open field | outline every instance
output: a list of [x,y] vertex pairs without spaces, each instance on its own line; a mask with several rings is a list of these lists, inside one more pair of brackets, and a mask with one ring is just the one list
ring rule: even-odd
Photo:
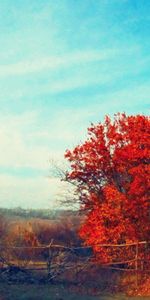
[[[123,262],[119,260],[119,265],[109,266],[103,267],[95,263],[95,258],[93,261],[93,253],[83,246],[77,234],[78,227],[83,217],[73,215],[66,217],[67,212],[63,212],[58,219],[35,218],[25,218],[20,216],[13,215],[1,218],[2,227],[1,234],[1,256],[0,267],[1,265],[0,277],[1,281],[0,286],[0,300],[19,299],[39,299],[64,300],[81,299],[92,300],[96,299],[113,300],[125,300],[129,298],[119,293],[130,293],[130,295],[137,295],[140,290],[142,295],[148,295],[150,292],[145,291],[148,287],[142,286],[145,282],[147,272],[143,273],[144,270],[148,271],[147,265],[141,264],[136,254],[135,247],[133,252],[132,263],[125,273],[125,266],[121,267]],[[140,268],[142,265],[142,274],[140,271],[137,278],[136,272],[137,261]],[[138,244],[138,254],[140,254],[141,248],[144,244],[142,242]],[[130,297],[129,299],[139,299],[136,297]],[[138,290],[136,288],[139,283]]]

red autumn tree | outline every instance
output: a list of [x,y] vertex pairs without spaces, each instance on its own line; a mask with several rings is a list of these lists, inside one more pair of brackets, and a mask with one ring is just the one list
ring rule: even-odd
[[150,192],[150,121],[149,117],[143,115],[127,116],[124,114],[118,114],[112,119],[106,115],[104,122],[97,125],[92,124],[88,131],[88,138],[83,144],[79,145],[72,151],[67,150],[65,156],[69,160],[71,167],[70,171],[66,175],[68,181],[76,185],[76,191],[80,197],[81,208],[87,210],[87,217],[85,222],[80,229],[80,235],[84,240],[86,245],[91,245],[99,261],[110,261],[118,255],[118,250],[112,254],[111,248],[100,248],[100,244],[124,243],[147,240],[146,241],[150,240]]

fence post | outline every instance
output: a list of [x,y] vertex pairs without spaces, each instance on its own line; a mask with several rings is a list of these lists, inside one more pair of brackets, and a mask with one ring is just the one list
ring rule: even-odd
[[51,246],[53,242],[53,238],[48,246],[48,259],[47,264],[48,276],[48,280],[51,281],[51,265],[52,259]]
[[136,246],[136,247],[135,251],[136,249],[135,257],[135,264],[136,278],[136,289],[138,286],[138,256],[139,248],[138,241],[135,246]]

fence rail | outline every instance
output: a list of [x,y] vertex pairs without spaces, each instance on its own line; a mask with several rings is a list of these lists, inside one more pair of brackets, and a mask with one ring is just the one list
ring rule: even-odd
[[91,248],[91,250],[93,246],[97,246],[102,247],[123,247],[139,245],[143,245],[150,244],[150,241],[137,241],[129,243],[115,244],[100,244],[98,243],[92,244],[92,246],[66,246],[59,244],[54,244],[52,243],[44,245],[44,244],[37,246],[8,246],[1,244],[0,245],[0,249],[3,248],[11,249],[12,248],[35,248],[33,249],[50,248],[48,247],[54,248],[71,249],[83,249]]
[[[70,269],[77,269],[79,273],[84,269],[90,266],[95,264],[95,261],[93,253],[86,255],[81,250],[92,250],[92,247],[88,246],[73,246],[54,244],[53,240],[51,240],[50,244],[46,245],[28,246],[6,245],[0,244],[0,268],[5,269],[6,267],[11,268],[17,266],[25,270],[36,271],[47,271],[47,275],[50,280],[56,277],[60,273]],[[126,259],[122,260],[119,256],[118,259],[119,260],[101,263],[101,268],[121,271],[128,271],[135,272],[136,276],[136,284],[138,284],[138,274],[142,272],[146,274],[146,273],[150,273],[150,269],[147,268],[150,267],[150,263],[149,259],[150,255],[150,247],[148,247],[150,241],[136,241],[131,243],[117,244],[97,244],[93,245],[102,248],[114,249],[116,251],[117,248],[125,252]],[[131,246],[134,250],[132,253],[133,257],[127,259],[126,252],[125,248],[130,248]],[[140,251],[141,251],[140,247],[142,247],[143,257],[141,257]],[[148,249],[148,255],[146,256],[145,254]]]

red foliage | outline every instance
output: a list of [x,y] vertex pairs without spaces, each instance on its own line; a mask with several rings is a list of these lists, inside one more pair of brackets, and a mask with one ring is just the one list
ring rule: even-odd
[[114,243],[124,243],[145,240],[150,240],[150,209],[149,205],[150,177],[150,118],[142,115],[128,116],[124,114],[117,114],[112,121],[107,115],[103,124],[93,125],[88,129],[88,139],[81,145],[79,145],[72,151],[67,150],[65,156],[71,162],[71,170],[67,175],[67,180],[75,183],[77,187],[81,203],[81,208],[88,210],[86,222],[82,226],[80,230],[80,236],[85,240],[85,244],[92,246],[99,260],[112,260],[114,254],[99,247],[99,244]]

